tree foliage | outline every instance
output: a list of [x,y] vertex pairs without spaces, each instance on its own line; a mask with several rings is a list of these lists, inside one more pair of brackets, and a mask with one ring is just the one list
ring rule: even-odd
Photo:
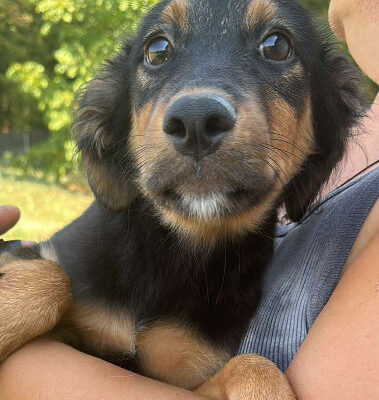
[[68,173],[77,171],[77,163],[73,153],[73,147],[68,140],[72,116],[72,105],[75,92],[92,77],[102,61],[112,55],[116,50],[124,34],[133,32],[141,16],[156,0],[8,0],[0,3],[0,51],[2,55],[0,59],[0,132],[40,129],[47,129],[51,134],[50,140],[34,149],[27,155],[12,161],[21,167],[40,170],[58,180]]
[[[68,138],[72,115],[72,106],[74,93],[93,76],[100,63],[115,52],[122,36],[133,32],[142,14],[158,0],[0,0],[0,133],[46,129],[51,133],[49,141],[38,146],[27,155],[12,160],[24,168],[40,170],[58,180],[70,172],[78,173],[77,159],[73,156],[73,147]],[[329,0],[302,0],[323,17],[325,17]]]

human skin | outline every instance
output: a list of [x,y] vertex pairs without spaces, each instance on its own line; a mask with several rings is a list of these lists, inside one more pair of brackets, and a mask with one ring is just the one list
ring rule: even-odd
[[379,387],[378,383],[379,369],[379,341],[378,337],[379,327],[379,261],[378,257],[379,239],[379,202],[376,206],[376,220],[373,219],[372,228],[375,236],[367,243],[362,243],[363,247],[344,274],[326,306],[317,319],[286,372],[288,378],[299,400],[335,400],[339,399],[348,400],[370,400],[379,398]]
[[[287,370],[286,375],[293,387],[299,400],[333,400],[337,399],[352,400],[366,400],[379,398],[379,387],[377,379],[379,375],[379,282],[379,262],[378,258],[379,238],[379,199],[368,216],[355,242],[344,267],[344,272],[340,281],[326,306],[320,314]],[[379,84],[379,45],[376,39],[379,32],[379,3],[375,0],[331,0],[329,11],[330,23],[336,35],[342,40],[346,40],[351,53],[364,72]],[[337,186],[366,166],[379,159],[379,95],[364,122],[356,144],[351,145],[347,155],[340,166],[339,177],[333,184]]]
[[[329,10],[329,16],[330,24],[336,36],[347,43],[349,50],[362,70],[372,79],[379,84],[379,42],[377,38],[379,34],[379,0],[331,0]],[[345,182],[364,168],[379,159],[379,95],[378,95],[366,117],[361,127],[355,131],[355,138],[350,142],[348,150],[338,170],[338,174],[332,178],[331,182],[325,189],[323,193],[324,194]]]
[[[378,317],[379,313],[379,261],[377,256],[379,244],[379,200],[370,213],[359,234],[345,266],[345,272],[332,296],[313,326],[288,369],[286,374],[294,388],[299,400],[357,400],[371,400],[379,397],[379,386],[376,381],[379,371]],[[65,345],[46,339],[38,339],[16,352],[0,366],[0,399],[5,400],[36,399],[72,400],[85,398],[89,400],[106,399],[113,400],[144,399],[149,400],[200,399],[192,393],[139,376],[79,352]],[[337,34],[348,41],[349,48],[358,63],[367,74],[378,82],[379,60],[375,32],[379,14],[376,0],[331,0],[330,15]],[[372,116],[366,122],[367,129],[372,130],[372,136],[377,135],[379,114],[379,106],[375,104]],[[364,3],[366,11],[360,10]],[[369,147],[370,155],[373,147]]]
[[197,400],[202,399],[193,393],[179,388],[146,378],[115,366],[97,358],[89,356],[61,343],[52,340],[48,338],[40,338],[20,349],[5,361],[0,367],[0,399],[5,400],[83,400],[134,400],[138,399],[171,400]]
[[329,10],[329,16],[330,24],[336,36],[347,43],[350,52],[361,68],[371,79],[378,83],[379,81],[379,42],[377,39],[379,32],[379,2],[376,0],[331,0]]
[[20,217],[20,212],[18,208],[11,206],[0,206],[0,235],[4,233],[16,224]]

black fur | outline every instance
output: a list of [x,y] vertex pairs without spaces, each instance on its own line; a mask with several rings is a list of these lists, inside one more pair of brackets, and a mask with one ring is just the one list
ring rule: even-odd
[[[178,323],[182,326],[194,326],[208,340],[234,352],[259,299],[262,271],[271,256],[274,214],[259,235],[249,235],[237,242],[219,246],[210,252],[195,252],[180,243],[174,234],[162,226],[157,218],[149,215],[149,204],[139,198],[127,212],[108,211],[95,203],[77,220],[52,238],[52,243],[58,254],[59,260],[70,277],[75,300],[94,302],[104,300],[106,304],[119,305],[146,327],[158,320]],[[130,367],[124,355],[105,355],[116,363]]]
[[283,194],[283,199],[289,218],[294,221],[299,221],[313,203],[323,185],[327,182],[334,168],[343,156],[348,140],[351,136],[351,128],[359,123],[359,119],[363,116],[362,101],[362,94],[359,87],[359,76],[345,55],[336,51],[331,43],[325,42],[320,45],[319,55],[320,59],[313,71],[312,88],[312,103],[316,145],[316,153],[309,156],[298,175],[289,183]]
[[[91,82],[81,100],[77,114],[75,130],[79,151],[83,154],[89,173],[89,181],[97,200],[83,215],[51,239],[61,264],[70,278],[75,301],[100,301],[119,306],[132,314],[137,323],[146,326],[158,320],[179,322],[182,326],[194,326],[203,338],[234,353],[259,300],[262,273],[272,254],[272,244],[277,208],[284,202],[288,215],[295,221],[300,221],[343,154],[350,129],[360,115],[360,98],[357,86],[357,75],[345,57],[335,51],[333,46],[317,32],[308,14],[294,1],[280,1],[280,26],[258,25],[255,32],[245,33],[242,38],[239,31],[248,0],[191,0],[190,26],[192,31],[182,38],[176,28],[171,27],[169,32],[179,44],[177,58],[166,67],[150,71],[142,64],[145,32],[158,21],[167,0],[158,5],[149,13],[136,37],[125,44],[119,55],[105,65],[98,78]],[[259,230],[234,239],[227,238],[209,246],[191,246],[177,233],[163,224],[151,198],[146,197],[137,182],[139,167],[128,144],[133,111],[139,111],[148,103],[164,95],[169,98],[184,88],[201,87],[205,84],[227,92],[236,102],[243,102],[246,94],[255,94],[262,108],[267,111],[270,105],[270,91],[295,108],[299,116],[304,112],[304,95],[310,91],[313,114],[312,118],[316,148],[304,161],[301,170],[288,181],[281,194],[262,220]],[[291,31],[297,56],[287,63],[275,64],[264,62],[256,55],[256,48],[263,33],[275,28]],[[305,72],[303,80],[289,79],[284,84],[283,77],[294,62],[300,64]],[[97,349],[85,349],[121,365],[131,367],[124,354],[97,354]],[[221,164],[220,182],[224,175],[242,177],[246,171]],[[150,76],[144,88],[138,82],[137,67]],[[228,196],[234,201],[245,191],[241,188]],[[220,20],[228,14],[228,26],[221,26]],[[220,29],[225,29],[225,35],[220,36]],[[257,176],[256,182],[265,177]]]

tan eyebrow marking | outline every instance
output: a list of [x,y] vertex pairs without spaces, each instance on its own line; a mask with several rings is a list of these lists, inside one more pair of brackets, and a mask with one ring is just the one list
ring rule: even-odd
[[180,27],[180,29],[184,32],[188,30],[187,9],[187,0],[175,0],[168,4],[163,11],[162,21],[167,24],[172,25],[176,25]]
[[275,17],[277,10],[277,5],[272,2],[273,1],[267,0],[251,0],[250,4],[248,5],[246,15],[244,21],[244,27],[247,31],[251,31],[255,27],[257,23],[267,22]]

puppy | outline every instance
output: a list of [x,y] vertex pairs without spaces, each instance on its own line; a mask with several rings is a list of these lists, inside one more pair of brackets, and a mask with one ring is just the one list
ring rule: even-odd
[[293,399],[294,395],[285,378],[272,363],[258,356],[233,357],[259,301],[262,273],[272,254],[274,229],[278,208],[284,204],[289,218],[299,222],[344,152],[348,133],[361,112],[356,74],[344,56],[336,52],[315,28],[307,12],[294,0],[164,0],[149,12],[135,37],[125,43],[120,53],[106,64],[96,78],[88,84],[77,109],[74,132],[96,200],[84,214],[46,242],[32,249],[3,253],[1,260],[0,299],[0,354],[2,358],[30,339],[53,329],[53,335],[81,350],[159,380],[193,390],[211,399]]

